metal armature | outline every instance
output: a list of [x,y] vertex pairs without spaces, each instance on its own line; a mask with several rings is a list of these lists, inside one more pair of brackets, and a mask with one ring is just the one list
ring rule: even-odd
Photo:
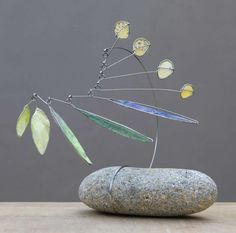
[[[147,71],[144,65],[138,57],[134,53],[134,52],[128,49],[120,47],[112,46],[112,47],[104,49],[103,56],[105,58],[102,62],[101,69],[99,73],[98,79],[94,87],[89,90],[87,95],[75,95],[69,94],[65,100],[60,99],[52,97],[48,97],[45,101],[42,97],[35,93],[33,94],[32,99],[30,103],[34,100],[35,101],[39,100],[48,105],[50,105],[53,101],[61,103],[66,104],[76,109],[76,106],[71,102],[75,98],[82,98],[80,99],[86,98],[102,100],[109,101],[110,99],[109,97],[105,97],[99,96],[95,94],[96,92],[129,91],[152,91],[155,106],[157,101],[155,95],[155,91],[164,91],[179,92],[179,90],[165,89],[157,88],[153,88],[151,80],[149,76],[150,73],[154,73],[154,71]],[[107,89],[103,89],[100,82],[109,79],[121,77],[131,76],[136,74],[139,75],[144,74],[148,80],[150,88],[119,88]],[[120,63],[130,57],[134,57],[145,71],[133,74],[122,75],[111,77],[105,77],[106,70]],[[113,63],[107,67],[106,63],[110,55],[112,50],[119,50],[124,51],[128,53],[128,55],[121,59]],[[156,132],[155,141],[153,155],[149,167],[151,168],[153,164],[156,154],[157,150],[158,138],[158,129],[157,127]],[[156,117],[156,125],[158,126],[158,117]],[[119,41],[116,39],[113,45],[114,45]]]
[[[111,47],[105,48],[102,55],[103,59],[101,63],[101,67],[98,73],[98,77],[96,82],[94,86],[90,89],[86,95],[77,95],[69,94],[65,100],[60,99],[52,97],[48,97],[45,101],[42,97],[35,93],[33,94],[29,103],[40,101],[49,106],[51,105],[53,101],[65,104],[71,107],[76,110],[81,110],[73,103],[73,99],[91,99],[96,100],[111,101],[111,98],[103,96],[97,95],[98,94],[115,92],[132,91],[151,91],[155,107],[157,104],[156,91],[164,91],[176,93],[181,93],[181,90],[168,89],[164,88],[154,88],[152,83],[151,74],[157,75],[161,80],[173,73],[174,69],[174,65],[170,60],[166,59],[162,61],[159,65],[156,70],[147,71],[146,68],[139,57],[143,56],[150,47],[150,42],[146,39],[141,37],[136,39],[133,44],[133,49],[129,49],[117,46],[119,40],[127,38],[129,33],[129,23],[125,21],[118,21],[126,24],[122,25],[118,25],[119,27],[115,29],[115,33],[116,37]],[[106,81],[116,79],[125,79],[133,76],[147,77],[149,88],[102,88],[102,84]],[[112,76],[107,75],[108,71],[113,67],[125,61],[131,57],[135,58],[140,65],[144,71],[131,73]],[[155,141],[152,157],[149,166],[150,169],[152,167],[157,153],[158,143],[158,116],[155,117],[156,126]],[[110,57],[114,52],[115,50],[124,51],[127,55],[111,64],[108,63]],[[121,166],[115,173],[110,185],[109,192],[111,193],[113,183],[116,176],[122,168],[127,166]]]

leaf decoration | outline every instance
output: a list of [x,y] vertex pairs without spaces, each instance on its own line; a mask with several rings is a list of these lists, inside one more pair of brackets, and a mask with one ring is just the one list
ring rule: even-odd
[[131,128],[114,121],[111,120],[96,114],[82,109],[76,108],[79,111],[85,116],[97,124],[115,133],[120,135],[131,139],[136,140],[143,142],[152,142],[154,141],[150,138]]
[[88,156],[87,156],[85,151],[72,131],[68,126],[66,123],[56,111],[50,106],[49,106],[51,114],[55,122],[61,130],[65,136],[71,144],[75,150],[81,157],[83,159],[89,164],[93,164],[92,163]]
[[126,100],[116,99],[110,99],[112,102],[124,107],[125,107],[142,112],[150,114],[156,116],[172,120],[189,123],[198,124],[198,121],[193,119],[176,113],[163,109],[152,106],[146,105],[139,103]]
[[142,56],[146,53],[149,48],[151,44],[150,43],[146,38],[140,37],[141,38],[137,38],[133,43],[133,50],[135,55],[138,56]]
[[180,93],[180,95],[182,99],[186,99],[193,95],[194,90],[192,85],[190,84],[186,84],[181,88]]
[[164,79],[170,76],[174,71],[174,66],[173,62],[168,59],[164,59],[166,60],[161,61],[159,65],[157,70],[157,74],[159,78],[160,79]]
[[130,31],[129,24],[130,26],[130,23],[126,21],[122,20],[121,21],[117,21],[115,24],[115,28],[114,31],[117,38],[122,39],[127,39],[129,35]]
[[30,119],[30,108],[28,104],[26,105],[25,105],[20,115],[17,120],[16,128],[16,132],[18,137],[22,137],[22,136],[24,133],[29,123]]
[[36,108],[35,112],[32,117],[31,122],[31,128],[33,140],[38,151],[42,156],[45,152],[49,141],[50,133],[50,122],[44,111],[39,108]]

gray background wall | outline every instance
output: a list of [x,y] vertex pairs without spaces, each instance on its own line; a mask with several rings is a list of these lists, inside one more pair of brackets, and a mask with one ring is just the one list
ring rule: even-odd
[[[88,89],[95,83],[100,64],[102,50],[114,42],[113,25],[116,20],[123,19],[130,21],[132,33],[129,39],[119,44],[130,49],[132,42],[137,36],[146,36],[153,44],[148,54],[143,57],[143,61],[151,71],[164,58],[174,59],[176,71],[173,77],[162,81],[152,78],[156,87],[173,88],[179,89],[187,81],[195,85],[196,92],[193,98],[183,102],[174,94],[158,93],[159,106],[196,118],[201,122],[198,127],[160,119],[159,158],[155,163],[155,167],[170,167],[196,169],[209,174],[219,186],[219,201],[236,201],[235,161],[236,163],[235,148],[236,129],[235,122],[236,107],[235,74],[236,50],[236,1],[230,0],[158,0],[135,1],[119,0],[101,1],[49,0],[0,0],[0,96],[1,100],[0,133],[0,201],[77,201],[77,188],[83,177],[95,170],[106,166],[127,164],[142,167],[147,166],[151,158],[153,147],[117,136],[95,125],[67,107],[59,104],[54,105],[57,110],[78,134],[81,142],[94,162],[93,166],[87,166],[74,152],[56,126],[52,124],[51,140],[45,156],[40,156],[34,147],[29,129],[20,141],[15,134],[16,119],[31,93],[36,91],[44,97],[51,96],[64,98],[69,94],[86,94]],[[75,102],[82,107],[124,123],[153,137],[154,118],[99,101],[82,100]],[[148,87],[147,79],[134,77],[123,81],[109,81],[103,87]],[[152,104],[151,93],[117,93],[110,96],[130,99]],[[120,74],[142,70],[131,58],[128,62],[113,68],[110,74]],[[127,54],[121,53],[116,54],[111,62]],[[47,108],[41,105],[48,112]]]

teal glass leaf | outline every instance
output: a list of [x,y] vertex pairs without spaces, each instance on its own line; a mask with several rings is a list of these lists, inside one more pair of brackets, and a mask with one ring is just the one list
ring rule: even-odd
[[43,110],[39,108],[36,108],[35,112],[32,117],[31,121],[31,125],[32,137],[36,147],[39,153],[42,155],[45,153],[49,140],[50,134],[50,124],[49,120]]
[[120,135],[131,139],[136,140],[143,142],[152,142],[154,141],[150,138],[131,128],[116,122],[101,116],[96,114],[82,109],[76,108],[79,111],[85,116],[97,124],[115,133]]
[[50,106],[49,106],[51,114],[55,122],[61,130],[65,136],[71,144],[75,150],[81,157],[83,159],[89,164],[93,164],[92,163],[88,156],[87,156],[85,151],[81,145],[77,138],[72,131],[68,126],[66,123],[56,111]]
[[197,120],[181,115],[170,111],[152,106],[147,105],[139,103],[126,100],[116,99],[110,99],[112,102],[121,106],[135,110],[149,114],[160,117],[172,120],[188,123],[196,124],[200,123]]

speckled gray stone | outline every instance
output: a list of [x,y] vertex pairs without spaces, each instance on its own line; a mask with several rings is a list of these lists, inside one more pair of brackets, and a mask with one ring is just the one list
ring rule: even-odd
[[109,191],[109,186],[114,174],[118,167],[108,167],[97,171],[87,176],[82,182],[79,188],[79,199],[88,206],[96,210],[109,213],[134,215],[153,216],[178,216],[196,213],[206,209],[214,203],[217,197],[217,187],[213,180],[208,176],[198,171],[182,169],[156,168],[149,169],[147,168],[142,168],[124,167],[117,175],[114,181],[111,194]]

